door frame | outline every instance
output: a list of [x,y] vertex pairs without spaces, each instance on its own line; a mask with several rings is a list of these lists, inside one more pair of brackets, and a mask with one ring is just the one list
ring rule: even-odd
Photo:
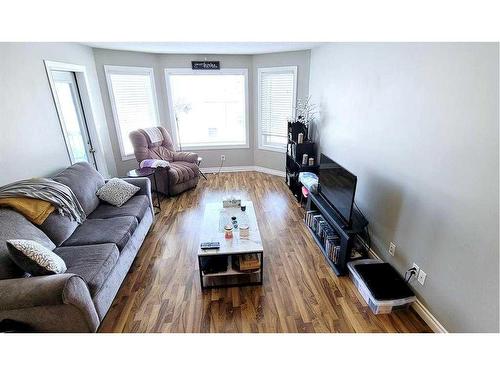
[[[94,143],[90,137],[90,133],[87,124],[86,118],[83,112],[83,107],[76,78],[74,72],[63,71],[59,70],[52,70],[52,77],[57,86],[60,82],[68,83],[70,92],[71,98],[78,121],[78,127],[80,131],[82,144],[84,153],[88,162],[96,167],[97,164],[94,145]],[[57,89],[54,96],[57,97],[57,106],[58,112],[61,116],[58,118],[62,119],[61,123],[62,127],[68,150],[70,150],[70,157],[71,163],[76,163],[74,152],[71,145],[68,126],[65,115],[61,110],[62,99],[61,92]]]
[[60,116],[60,110],[58,101],[56,95],[56,89],[52,74],[53,71],[64,71],[74,73],[80,97],[84,118],[92,145],[95,151],[94,156],[97,170],[107,176],[107,167],[105,163],[103,151],[97,131],[93,108],[92,108],[88,77],[86,66],[75,64],[48,60],[44,60],[45,67],[51,91],[52,96],[63,135],[68,156],[69,161],[71,164],[71,155],[67,145],[63,121]]

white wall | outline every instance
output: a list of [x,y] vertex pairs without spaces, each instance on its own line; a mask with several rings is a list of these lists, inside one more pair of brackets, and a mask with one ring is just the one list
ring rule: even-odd
[[[419,298],[450,332],[472,332],[499,331],[499,137],[498,44],[471,43],[457,44],[350,44],[334,43],[312,50],[311,63],[310,94],[320,103],[319,136],[322,151],[358,176],[356,201],[369,220],[375,250],[402,273],[415,262],[428,274],[424,285],[414,284]],[[390,240],[398,245],[395,257],[388,256],[387,250]]]
[[303,51],[258,55],[203,55],[139,53],[133,52],[103,49],[94,49],[94,53],[97,70],[110,136],[113,146],[113,152],[118,175],[125,175],[127,171],[137,167],[136,159],[122,161],[120,154],[104,70],[104,65],[114,65],[152,67],[154,70],[161,125],[170,130],[171,128],[164,73],[165,68],[186,68],[191,66],[191,60],[220,60],[222,68],[243,68],[248,69],[248,92],[249,116],[248,120],[249,132],[249,148],[243,149],[227,149],[199,150],[195,151],[204,159],[201,167],[218,167],[220,163],[220,154],[227,156],[224,166],[251,166],[255,165],[278,170],[284,170],[284,153],[278,153],[260,150],[255,150],[257,146],[257,109],[255,104],[257,100],[256,87],[257,67],[298,65],[298,97],[306,97],[308,92],[310,51]]
[[137,168],[139,163],[134,159],[122,161],[111,105],[104,69],[104,65],[132,66],[137,67],[148,67],[154,69],[155,81],[155,86],[158,92],[157,95],[160,119],[160,123],[169,130],[169,126],[164,126],[169,123],[166,114],[166,103],[161,95],[159,90],[164,81],[161,74],[158,64],[157,56],[153,54],[129,52],[118,51],[103,49],[93,49],[94,57],[101,95],[103,103],[109,135],[111,142],[111,151],[116,167],[116,176],[126,176],[128,170]]
[[[124,176],[128,170],[138,167],[136,159],[122,161],[119,148],[104,70],[104,65],[116,65],[129,66],[152,67],[154,71],[161,125],[171,132],[170,116],[167,99],[164,69],[169,68],[183,68],[190,67],[192,60],[208,59],[221,60],[221,68],[248,68],[249,90],[251,96],[253,88],[250,84],[252,77],[252,61],[250,56],[244,55],[219,55],[215,56],[205,55],[201,56],[195,55],[155,54],[102,49],[94,49],[94,53],[97,70],[109,131],[113,146],[113,152],[118,175]],[[220,154],[226,155],[225,166],[253,166],[253,137],[249,139],[250,147],[246,149],[202,150],[195,151],[204,159],[201,167],[215,167],[220,165]],[[252,102],[249,101],[249,124],[250,130],[253,120]]]
[[[192,60],[202,60],[206,58],[209,60],[221,61],[221,68],[242,68],[248,70],[248,116],[247,120],[249,129],[249,148],[231,149],[199,150],[195,151],[204,159],[201,167],[218,167],[220,164],[220,155],[224,154],[226,158],[223,166],[254,166],[253,151],[254,144],[252,135],[253,131],[252,123],[254,118],[253,103],[251,100],[253,93],[253,88],[251,84],[254,78],[252,70],[252,60],[250,55],[195,55],[173,54],[161,54],[159,57],[159,63],[163,74],[165,68],[190,68]],[[163,75],[162,88],[162,96],[167,97],[165,81]],[[170,114],[167,107],[168,116],[170,120]]]
[[298,65],[298,97],[307,97],[310,51],[303,51],[258,55],[183,55],[139,53],[91,48],[73,43],[0,43],[0,108],[1,128],[6,136],[0,138],[0,164],[5,172],[0,177],[0,185],[22,178],[51,175],[70,164],[49,86],[43,62],[44,59],[83,65],[87,67],[94,114],[107,169],[104,174],[124,176],[128,170],[138,166],[135,160],[122,161],[120,155],[104,72],[104,64],[154,67],[161,124],[170,130],[170,118],[168,110],[164,73],[164,68],[189,67],[192,59],[206,58],[220,60],[223,68],[248,68],[249,90],[249,119],[250,145],[249,149],[203,150],[197,151],[204,159],[202,167],[217,167],[220,163],[220,154],[226,154],[225,166],[259,166],[280,170],[284,170],[284,154],[255,149],[257,144],[256,86],[254,79],[258,67],[293,65]]
[[300,51],[254,55],[253,58],[253,75],[255,78],[253,82],[254,122],[254,142],[255,146],[254,155],[254,161],[256,165],[276,170],[285,171],[285,152],[276,152],[264,150],[258,148],[258,84],[257,80],[258,74],[258,68],[286,66],[297,66],[297,99],[304,99],[308,97],[309,90],[310,50]]
[[[99,134],[104,148],[109,147],[101,98],[99,92],[93,55],[91,48],[72,43],[0,43],[0,170],[0,186],[21,179],[42,176],[49,176],[70,165],[70,160],[68,155],[44,66],[44,59],[82,65],[86,66],[89,76],[90,92],[92,96],[92,105]],[[115,174],[113,159],[107,157],[107,171],[102,172]]]

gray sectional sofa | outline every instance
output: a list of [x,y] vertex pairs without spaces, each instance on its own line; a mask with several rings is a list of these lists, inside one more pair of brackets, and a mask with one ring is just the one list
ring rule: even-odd
[[[138,193],[122,206],[116,207],[102,202],[96,197],[96,192],[105,182],[102,176],[87,163],[77,163],[58,174],[53,179],[70,187],[75,194],[87,215],[87,219],[79,225],[54,211],[40,227],[34,225],[22,215],[10,209],[0,208],[0,321],[10,320],[28,325],[33,331],[50,332],[95,332],[110,306],[153,222],[154,213],[151,198],[150,180],[146,178],[124,179],[128,182],[141,188]],[[27,239],[34,240],[51,249],[65,261],[67,268],[67,273],[47,276],[27,277],[9,258],[5,241],[11,239]]]

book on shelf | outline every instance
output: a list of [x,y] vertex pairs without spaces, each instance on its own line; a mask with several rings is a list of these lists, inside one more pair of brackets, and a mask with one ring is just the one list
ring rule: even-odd
[[323,229],[327,224],[324,218],[322,216],[318,221],[316,229],[316,233],[317,235],[320,239],[321,241],[321,235],[323,231]]
[[323,216],[320,214],[314,214],[312,218],[312,224],[311,229],[312,229],[314,233],[316,233],[319,221],[323,219]]
[[309,210],[307,211],[306,211],[304,220],[307,226],[309,227],[311,226],[311,222],[313,215],[317,213],[319,211],[315,210]]
[[339,263],[341,254],[340,237],[336,231],[331,226],[317,210],[309,210],[305,212],[304,219],[306,225],[311,229],[322,246],[326,256],[334,263]]

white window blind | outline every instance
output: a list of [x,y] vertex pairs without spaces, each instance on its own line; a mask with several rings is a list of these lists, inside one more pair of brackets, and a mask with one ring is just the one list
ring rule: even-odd
[[258,86],[259,134],[259,147],[264,149],[285,150],[287,139],[287,121],[293,118],[296,99],[296,87],[297,67],[291,67],[262,68],[258,70]]
[[116,128],[119,141],[122,158],[130,157],[133,153],[133,148],[128,135],[134,130],[147,127],[158,126],[159,122],[155,92],[154,83],[153,70],[149,68],[117,67],[112,67],[106,66],[106,73]]

